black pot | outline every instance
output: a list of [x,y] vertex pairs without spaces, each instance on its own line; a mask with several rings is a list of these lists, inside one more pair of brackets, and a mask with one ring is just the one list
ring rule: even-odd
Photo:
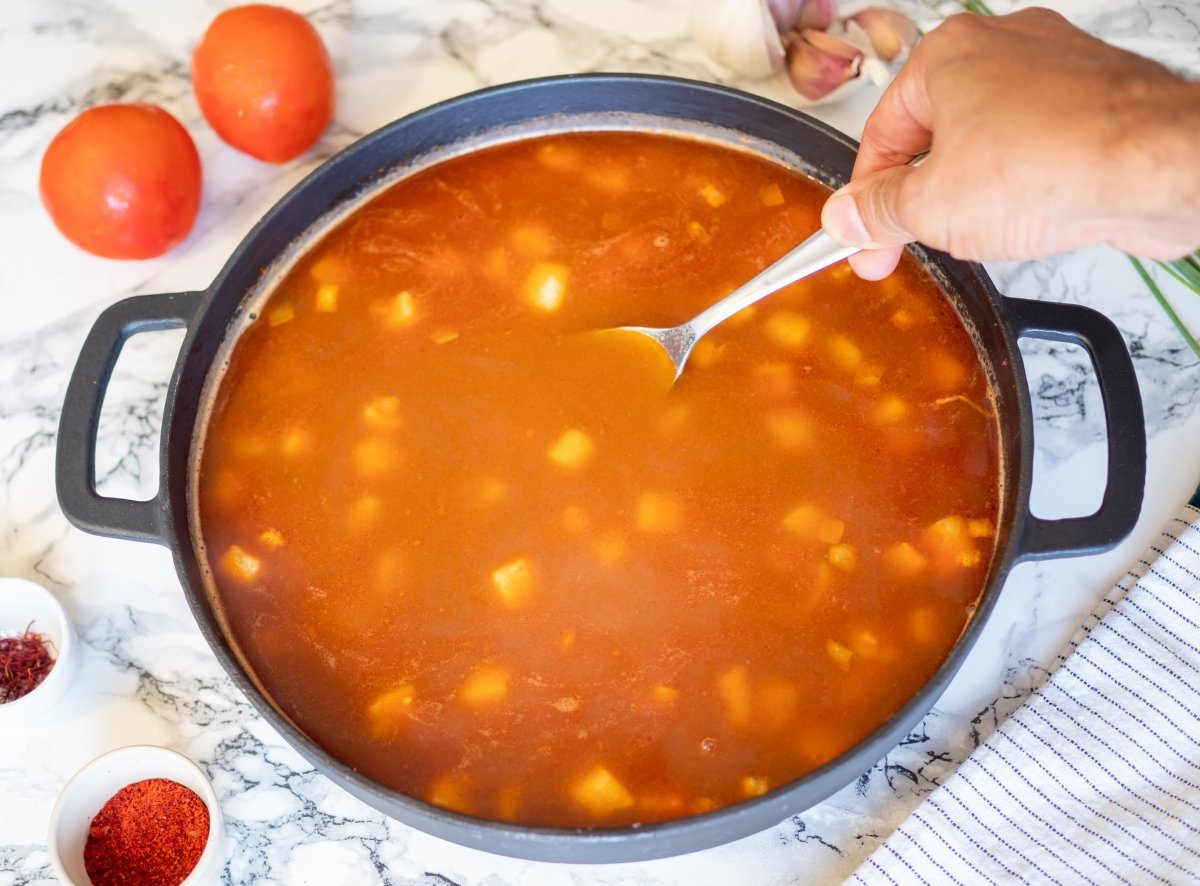
[[[1132,529],[1139,514],[1145,474],[1145,438],[1142,408],[1132,364],[1119,333],[1109,319],[1086,307],[1002,298],[980,267],[914,246],[975,338],[993,383],[999,411],[1003,492],[995,558],[974,619],[929,682],[868,737],[823,767],[765,795],[710,813],[648,826],[590,830],[535,828],[476,819],[437,808],[382,786],[350,768],[315,743],[275,709],[239,663],[218,624],[205,590],[188,522],[194,453],[206,379],[219,370],[218,351],[262,273],[336,205],[359,195],[400,166],[444,147],[485,141],[499,129],[533,125],[542,131],[589,128],[646,117],[642,127],[714,133],[785,158],[832,186],[847,180],[857,151],[854,141],[795,110],[723,87],[658,77],[594,75],[528,81],[474,93],[420,111],[365,137],[324,164],[284,197],[246,237],[209,288],[205,291],[133,297],[113,305],[98,318],[87,339],[68,388],[61,421],[57,459],[58,497],[67,519],[87,532],[168,545],[190,606],[216,657],[261,714],[302,754],[332,780],[373,807],[426,832],[470,847],[531,859],[586,862],[615,862],[668,856],[717,845],[757,832],[821,801],[857,778],[894,746],[925,715],[958,670],[984,626],[1011,566],[1022,560],[1093,553],[1115,546]],[[1097,374],[1105,405],[1108,446],[1107,485],[1100,510],[1088,517],[1045,521],[1028,512],[1032,443],[1030,400],[1016,339],[1022,336],[1071,342],[1086,348]],[[100,405],[123,341],[136,333],[175,327],[188,328],[167,395],[161,446],[161,479],[158,494],[146,503],[100,497],[95,490],[94,456]]]

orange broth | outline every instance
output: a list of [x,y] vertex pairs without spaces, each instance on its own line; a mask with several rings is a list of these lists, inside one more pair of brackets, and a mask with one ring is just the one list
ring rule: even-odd
[[778,164],[718,144],[661,135],[601,131],[528,139],[445,161],[394,184],[326,235],[287,273],[233,349],[204,440],[196,503],[218,602],[234,641],[273,702],[308,735],[355,769],[389,787],[469,815],[534,825],[602,827],[663,820],[714,809],[774,789],[831,759],[877,727],[926,681],[964,630],[991,566],[999,491],[996,423],[984,371],[962,322],[932,280],[910,257],[883,283],[860,282],[844,265],[794,285],[741,313],[703,339],[674,387],[662,357],[625,334],[589,334],[614,325],[673,325],[688,318],[785,253],[818,226],[825,188]]

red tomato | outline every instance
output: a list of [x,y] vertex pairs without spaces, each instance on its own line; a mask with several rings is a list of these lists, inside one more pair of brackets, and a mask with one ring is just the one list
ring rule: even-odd
[[213,20],[193,54],[192,80],[199,106],[217,134],[230,145],[259,159],[271,162],[284,162],[297,156],[314,143],[332,118],[334,99],[332,64],[318,33],[302,15],[271,5],[248,5],[224,11]]
[[43,158],[40,173],[41,198],[57,228],[73,243],[98,256],[127,259],[156,257],[181,242],[191,229],[199,208],[201,192],[201,170],[199,157],[190,135],[170,113],[152,105],[137,103],[100,106],[82,112],[53,139]]

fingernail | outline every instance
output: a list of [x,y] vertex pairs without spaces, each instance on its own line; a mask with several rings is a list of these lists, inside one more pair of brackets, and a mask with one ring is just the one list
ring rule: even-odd
[[850,246],[865,246],[870,239],[856,205],[854,198],[847,194],[833,196],[826,204],[822,212],[823,228],[839,243]]

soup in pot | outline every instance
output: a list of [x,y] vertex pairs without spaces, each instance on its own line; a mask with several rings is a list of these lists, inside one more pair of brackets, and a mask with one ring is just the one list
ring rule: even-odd
[[827,189],[780,164],[729,146],[676,136],[610,131],[528,138],[443,161],[399,181],[349,215],[283,274],[232,349],[205,430],[194,502],[217,607],[245,664],[281,712],[336,757],[383,785],[466,815],[532,825],[605,828],[701,813],[768,792],[830,761],[881,724],[928,680],[964,630],[991,569],[999,494],[997,425],[985,373],[964,324],[932,279],[909,256],[888,280],[871,284],[836,266],[746,309],[702,339],[678,382],[654,344],[603,328],[680,323],[745,281],[816,230]]

